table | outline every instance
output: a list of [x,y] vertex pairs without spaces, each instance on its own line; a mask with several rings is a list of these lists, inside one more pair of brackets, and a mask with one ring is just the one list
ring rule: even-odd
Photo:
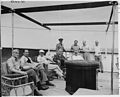
[[66,70],[66,86],[65,90],[69,93],[72,94],[76,92],[78,88],[84,88],[96,90],[96,70],[99,66],[99,63],[95,61],[88,61],[72,60],[67,60],[66,62],[65,60]]

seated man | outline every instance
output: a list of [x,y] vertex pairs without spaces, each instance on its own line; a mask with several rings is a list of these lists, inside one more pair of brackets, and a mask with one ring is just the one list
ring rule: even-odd
[[21,60],[21,63],[24,68],[24,70],[26,70],[30,68],[33,68],[36,72],[37,74],[40,78],[42,82],[41,81],[42,86],[41,89],[44,90],[48,89],[49,87],[45,85],[55,86],[53,84],[49,82],[46,74],[44,70],[44,66],[43,68],[42,64],[37,63],[33,62],[29,56],[29,51],[28,50],[24,50],[24,53],[20,60]]
[[82,56],[81,56],[76,50],[72,56],[72,60],[84,60]]
[[36,73],[33,69],[25,70],[27,71],[22,71],[21,68],[22,67],[20,63],[20,60],[18,59],[19,55],[19,51],[20,50],[16,49],[12,51],[12,54],[11,58],[8,59],[7,62],[9,69],[10,72],[8,73],[13,73],[11,74],[15,73],[19,74],[17,73],[21,74],[25,74],[26,75],[27,73],[28,77],[29,82],[30,81],[34,81],[35,86],[36,86],[34,91],[34,95],[41,95],[38,90],[39,90],[39,87],[41,87],[41,83]]
[[[52,59],[49,55],[48,53],[47,56],[44,56],[44,51],[42,50],[39,51],[39,56],[37,57],[37,61],[41,64],[43,64],[48,65],[48,69],[51,69],[55,71],[57,75],[61,78],[63,77],[63,73],[61,69],[60,70],[59,66],[54,64],[54,66],[52,63],[54,63]],[[51,64],[50,64],[50,63],[51,63]]]
[[53,61],[57,63],[60,67],[63,71],[64,66],[65,68],[64,62],[66,59],[64,56],[62,51],[60,49],[57,53],[56,51],[56,55],[54,55]]

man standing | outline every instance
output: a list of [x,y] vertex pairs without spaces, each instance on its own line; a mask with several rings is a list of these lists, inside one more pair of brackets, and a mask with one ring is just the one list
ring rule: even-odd
[[11,74],[15,73],[20,74],[27,74],[28,76],[29,83],[30,81],[34,81],[35,86],[36,86],[34,91],[34,95],[38,96],[39,95],[43,95],[41,94],[40,94],[38,90],[39,90],[39,87],[41,87],[41,83],[36,73],[32,68],[28,70],[24,71],[23,72],[21,68],[25,68],[21,66],[23,65],[20,64],[19,55],[19,51],[20,50],[16,49],[12,51],[12,55],[11,58],[8,59],[7,62],[9,69],[9,73],[13,73]]
[[[34,69],[41,80],[42,81],[41,84],[42,84],[41,89],[44,90],[48,89],[50,87],[46,86],[46,82],[49,83],[47,76],[43,69],[45,68],[43,67],[42,66],[42,65],[38,63],[33,62],[29,56],[29,51],[28,50],[24,50],[24,53],[20,60],[21,60],[21,64],[25,67],[27,68],[25,69],[33,68]],[[49,85],[48,83],[47,85]]]
[[79,53],[80,51],[80,45],[79,47],[78,42],[79,41],[75,40],[73,45],[71,46],[71,50],[74,54],[76,52]]
[[65,51],[62,41],[63,43],[63,38],[59,38],[59,42],[56,46],[56,52],[59,52],[59,50],[63,52],[65,52]]
[[63,52],[67,51],[65,50],[62,42],[63,42],[63,38],[59,38],[59,40],[58,38],[59,42],[56,46],[56,54],[53,59],[54,61],[58,63],[61,69],[63,69],[65,67],[64,64],[65,56],[64,58]]
[[72,60],[84,60],[82,56],[81,56],[76,50],[72,56]]
[[95,41],[95,49],[94,47],[95,51],[95,60],[99,62],[99,65],[101,73],[103,73],[103,69],[102,58],[100,49],[99,42],[97,41]]
[[90,54],[89,56],[90,52],[89,54],[89,48],[86,43],[86,41],[83,41],[82,52],[83,50],[83,57],[86,61],[90,60]]

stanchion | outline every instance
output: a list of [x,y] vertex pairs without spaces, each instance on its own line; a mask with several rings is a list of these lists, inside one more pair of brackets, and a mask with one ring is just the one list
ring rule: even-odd
[[111,64],[111,94],[113,94],[113,71],[114,67],[113,69],[114,63],[114,50],[115,36],[115,12],[116,4],[113,4],[113,23],[112,23],[113,37],[112,47],[112,51]]
[[14,44],[14,12],[12,12],[12,50],[13,52]]

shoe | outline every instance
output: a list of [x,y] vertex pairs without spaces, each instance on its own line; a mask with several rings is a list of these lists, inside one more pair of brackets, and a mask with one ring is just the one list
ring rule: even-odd
[[39,90],[47,90],[49,87],[45,85],[41,85],[43,86],[39,86],[38,89]]
[[64,75],[63,77],[66,82],[66,77]]
[[55,85],[51,83],[48,81],[47,80],[46,85],[52,86],[56,86]]
[[34,90],[34,96],[44,96],[41,94],[36,90]]
[[47,90],[49,87],[45,85],[41,85],[40,81],[39,83],[38,81],[37,86],[38,90]]
[[100,70],[97,71],[100,72]]
[[103,73],[103,70],[101,70],[101,73]]
[[48,77],[49,82],[50,81],[53,81],[54,78],[52,77]]

